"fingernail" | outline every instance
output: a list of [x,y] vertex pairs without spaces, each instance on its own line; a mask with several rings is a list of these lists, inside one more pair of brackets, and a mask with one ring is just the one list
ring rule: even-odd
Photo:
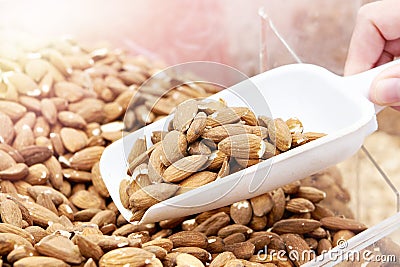
[[378,104],[385,105],[400,105],[400,78],[387,78],[389,79],[384,79],[380,81],[376,84],[375,88],[372,89],[372,96],[374,96],[375,100]]

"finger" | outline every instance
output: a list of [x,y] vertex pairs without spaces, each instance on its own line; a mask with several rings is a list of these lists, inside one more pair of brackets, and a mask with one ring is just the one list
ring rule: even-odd
[[379,66],[383,64],[387,63],[391,61],[393,61],[394,57],[392,54],[386,51],[383,51],[380,57],[376,63],[376,66]]
[[395,40],[391,40],[386,42],[384,50],[397,57],[400,56],[400,38],[399,38]]
[[392,106],[400,106],[400,64],[388,68],[382,72],[376,77],[372,83],[369,94],[371,101],[379,105]]
[[356,24],[350,44],[345,69],[345,74],[348,75],[354,74],[374,67],[378,61],[385,47],[385,42],[388,40],[395,40],[400,38],[400,17],[398,14],[398,7],[400,4],[400,0],[386,0],[368,4],[362,7],[359,12]]
[[400,106],[392,106],[392,108],[398,111],[400,111]]

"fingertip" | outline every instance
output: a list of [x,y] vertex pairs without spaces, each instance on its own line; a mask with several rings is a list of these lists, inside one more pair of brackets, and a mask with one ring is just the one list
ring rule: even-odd
[[379,105],[392,106],[400,106],[400,78],[387,78],[385,79],[381,79],[374,82],[371,88],[369,98],[370,96],[371,101]]

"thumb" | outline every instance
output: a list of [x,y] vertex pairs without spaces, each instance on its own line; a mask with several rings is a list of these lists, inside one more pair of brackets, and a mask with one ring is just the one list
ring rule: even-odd
[[400,106],[400,64],[393,66],[386,69],[377,76],[372,83],[370,90],[369,96],[372,102],[379,105],[388,106]]

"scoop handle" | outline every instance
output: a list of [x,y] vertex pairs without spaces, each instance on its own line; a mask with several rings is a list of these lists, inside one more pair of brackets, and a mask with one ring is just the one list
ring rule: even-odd
[[[349,87],[351,91],[352,90],[356,90],[363,96],[368,99],[369,99],[369,91],[372,83],[375,78],[381,72],[388,67],[400,64],[400,59],[397,59],[364,72],[350,76],[348,76],[344,77],[345,82],[347,87]],[[385,106],[382,106],[374,104],[375,108],[375,114],[378,114],[381,110],[385,108]]]

